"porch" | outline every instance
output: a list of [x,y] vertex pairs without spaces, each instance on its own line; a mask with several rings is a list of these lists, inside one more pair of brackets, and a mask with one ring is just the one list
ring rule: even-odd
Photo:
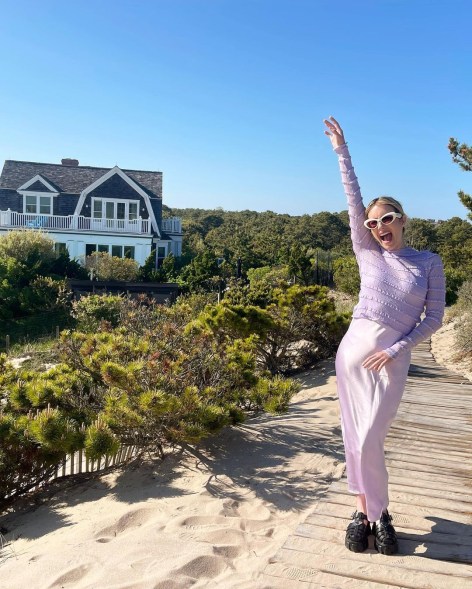
[[149,219],[144,219],[140,218],[134,219],[102,218],[93,218],[76,215],[71,215],[65,216],[15,212],[9,209],[5,211],[0,211],[0,227],[9,228],[42,229],[56,231],[95,232],[126,233],[145,235],[151,235],[151,224]]

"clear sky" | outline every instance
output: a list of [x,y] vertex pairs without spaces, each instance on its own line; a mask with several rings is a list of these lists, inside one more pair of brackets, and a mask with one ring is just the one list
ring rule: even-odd
[[76,158],[84,165],[163,171],[165,204],[175,207],[222,208],[226,210],[266,210],[297,215],[346,209],[335,157],[323,132],[322,118],[332,114],[343,124],[365,200],[385,193],[401,200],[410,216],[444,219],[467,215],[456,194],[459,188],[472,193],[472,173],[464,173],[452,162],[446,145],[450,136],[472,144],[472,4],[468,0],[79,0],[3,0],[0,4],[0,165],[6,159],[60,163],[62,157]]

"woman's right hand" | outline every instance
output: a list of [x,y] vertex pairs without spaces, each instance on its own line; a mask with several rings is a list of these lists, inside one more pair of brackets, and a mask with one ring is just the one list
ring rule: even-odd
[[343,132],[338,122],[331,116],[328,120],[324,118],[324,122],[327,128],[324,132],[330,139],[332,145],[334,149],[346,143],[344,137]]

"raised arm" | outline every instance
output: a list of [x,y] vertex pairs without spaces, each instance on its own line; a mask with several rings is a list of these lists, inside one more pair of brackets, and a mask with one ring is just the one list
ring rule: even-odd
[[342,181],[347,199],[350,226],[351,230],[351,237],[355,254],[359,254],[362,249],[379,249],[380,247],[373,238],[370,231],[363,225],[365,218],[365,208],[363,203],[359,184],[351,160],[349,152],[342,129],[337,121],[331,116],[330,120],[323,120],[327,128],[324,133],[329,137],[334,150],[337,154],[340,168]]

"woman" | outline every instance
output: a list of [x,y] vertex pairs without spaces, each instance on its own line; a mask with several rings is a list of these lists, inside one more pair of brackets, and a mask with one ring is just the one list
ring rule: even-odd
[[384,554],[395,554],[398,550],[397,537],[388,512],[388,475],[385,464],[384,441],[398,408],[404,390],[413,347],[436,331],[441,325],[445,303],[445,282],[443,268],[439,256],[427,251],[420,252],[405,245],[404,236],[406,216],[400,203],[391,197],[376,198],[364,208],[358,183],[341,127],[334,117],[325,122],[325,130],[339,159],[340,170],[348,203],[352,242],[360,272],[361,282],[359,301],[354,309],[352,322],[339,347],[336,358],[336,372],[349,492],[356,494],[356,509],[347,528],[345,543],[348,550],[361,553],[368,547],[368,535],[373,534],[375,549]]

